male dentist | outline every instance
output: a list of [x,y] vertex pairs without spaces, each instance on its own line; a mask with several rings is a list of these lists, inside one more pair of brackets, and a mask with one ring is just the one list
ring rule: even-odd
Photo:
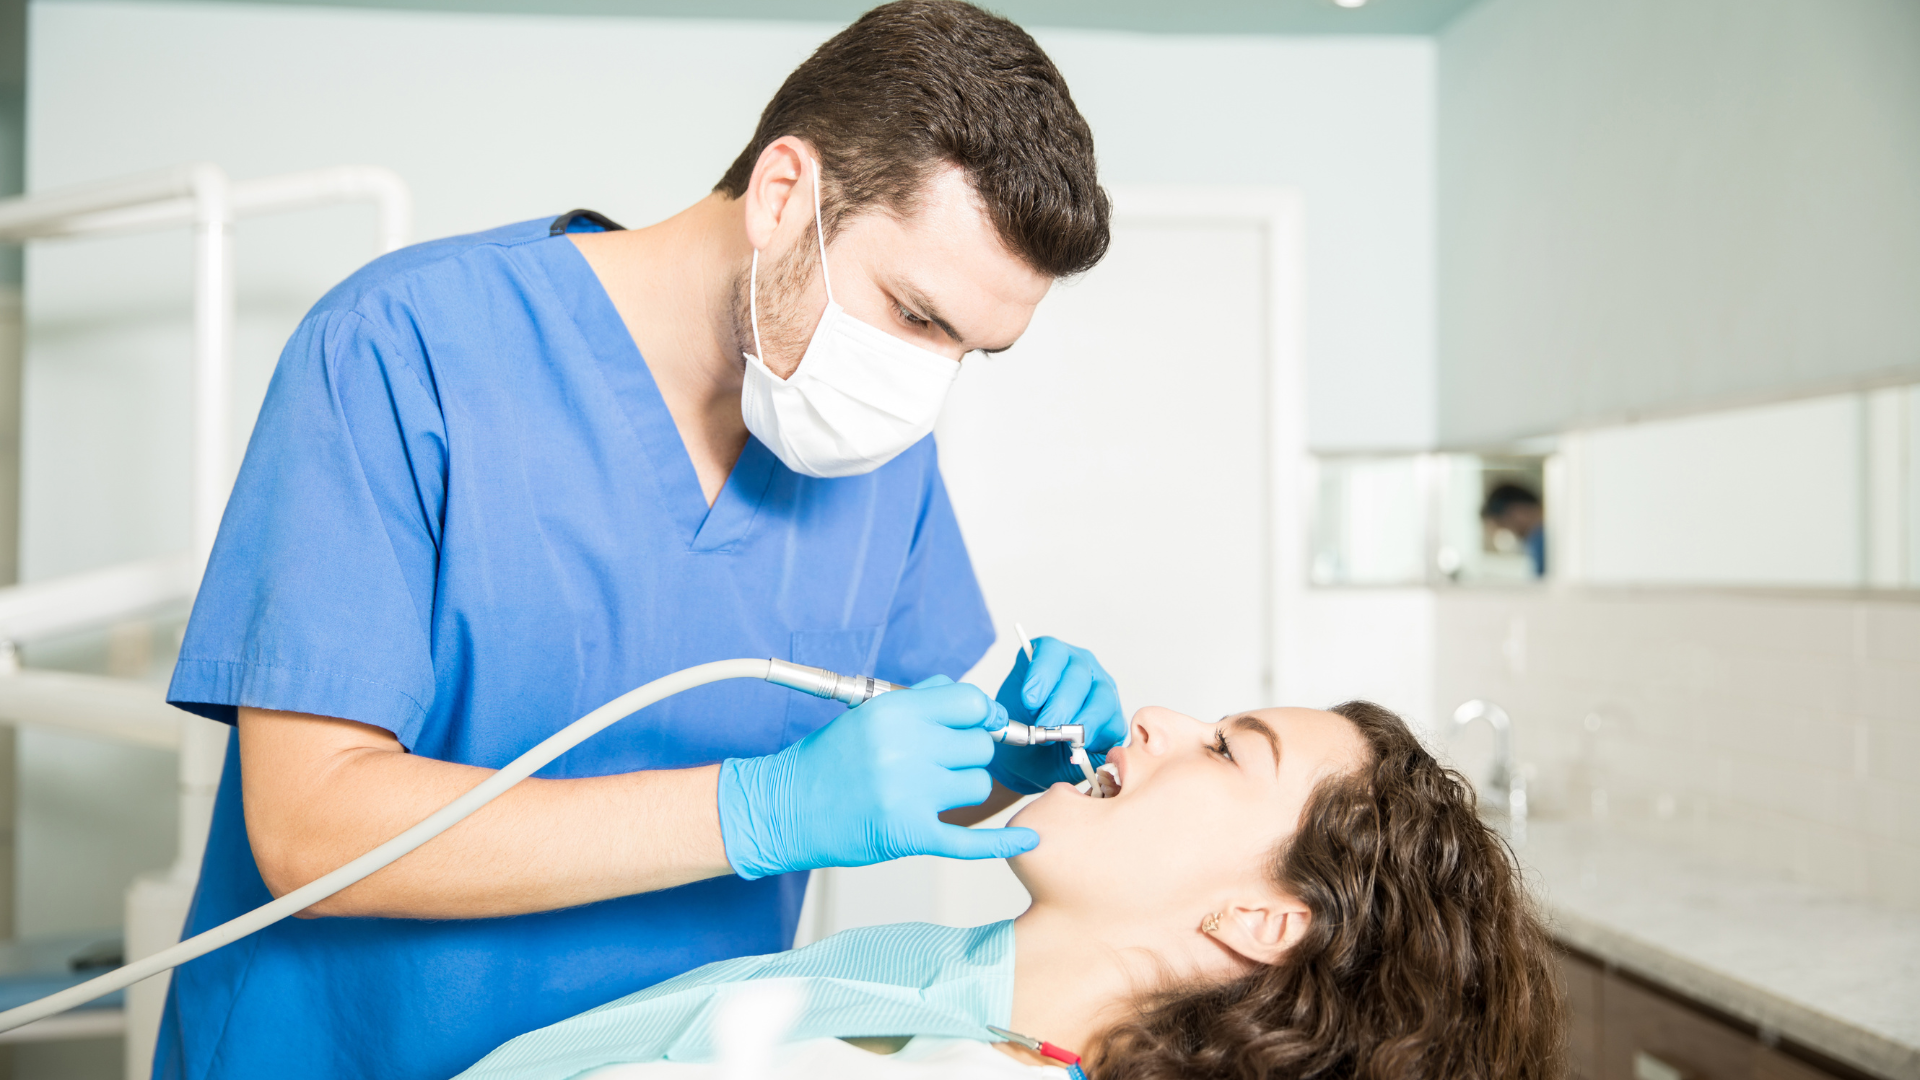
[[[1077,777],[1060,748],[995,747],[987,734],[1007,713],[974,687],[950,684],[995,638],[937,467],[931,428],[964,354],[1013,345],[1054,280],[1094,266],[1108,246],[1108,200],[1097,182],[1091,135],[1057,69],[1016,25],[954,0],[906,0],[875,9],[820,47],[779,89],[747,147],[708,196],[665,222],[628,232],[589,210],[425,244],[379,259],[332,291],[308,315],[281,357],[227,511],[168,695],[177,706],[236,725],[188,933],[208,928],[322,875],[398,833],[569,721],[644,681],[708,660],[765,656],[922,686],[850,710],[762,683],[721,683],[679,695],[610,728],[413,855],[305,913],[177,970],[156,1058],[157,1077],[449,1077],[507,1039],[711,961],[790,947],[808,871],[922,854],[996,859],[1032,848],[1028,829],[968,830],[937,817]],[[1083,722],[1097,750],[1125,735],[1114,684],[1089,654],[1049,639],[1002,698],[1050,723]]]

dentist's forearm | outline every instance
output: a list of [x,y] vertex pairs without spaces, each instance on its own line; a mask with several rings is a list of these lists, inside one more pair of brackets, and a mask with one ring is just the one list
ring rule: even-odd
[[[483,918],[564,908],[730,874],[719,826],[716,793],[718,766],[563,780],[530,778],[403,859],[308,910],[305,915],[431,918]],[[242,708],[238,722],[247,833],[263,879],[276,897],[317,878],[405,830],[480,782],[493,771],[411,755],[384,729],[326,717]]]

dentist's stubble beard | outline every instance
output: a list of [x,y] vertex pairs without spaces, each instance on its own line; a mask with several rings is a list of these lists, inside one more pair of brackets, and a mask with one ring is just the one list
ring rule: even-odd
[[[823,311],[806,309],[802,301],[810,283],[818,274],[816,243],[810,230],[803,242],[774,260],[762,254],[758,288],[760,342],[765,351],[759,358],[773,370],[788,377],[796,370]],[[735,362],[744,372],[745,360],[741,354],[755,352],[755,338],[749,303],[750,268],[743,266],[732,279],[732,326]]]

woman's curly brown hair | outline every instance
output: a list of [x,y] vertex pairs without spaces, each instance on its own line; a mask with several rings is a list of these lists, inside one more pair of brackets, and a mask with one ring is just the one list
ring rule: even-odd
[[1320,783],[1305,808],[1298,831],[1275,855],[1272,879],[1311,910],[1308,930],[1280,961],[1224,984],[1172,989],[1146,1001],[1135,1017],[1104,1034],[1091,1073],[1095,1080],[1267,1080],[1322,1077],[1379,1080],[1558,1080],[1563,1074],[1564,1003],[1547,936],[1524,891],[1506,844],[1478,818],[1471,785],[1430,756],[1400,718],[1376,704],[1356,701],[1332,709],[1353,723],[1372,753],[1370,763]]

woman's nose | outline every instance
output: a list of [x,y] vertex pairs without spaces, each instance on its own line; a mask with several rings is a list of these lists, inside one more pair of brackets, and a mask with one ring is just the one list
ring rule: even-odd
[[1132,734],[1128,743],[1128,749],[1137,749],[1155,756],[1163,756],[1170,744],[1170,734],[1172,726],[1188,718],[1171,710],[1159,707],[1149,706],[1136,711],[1131,722]]

